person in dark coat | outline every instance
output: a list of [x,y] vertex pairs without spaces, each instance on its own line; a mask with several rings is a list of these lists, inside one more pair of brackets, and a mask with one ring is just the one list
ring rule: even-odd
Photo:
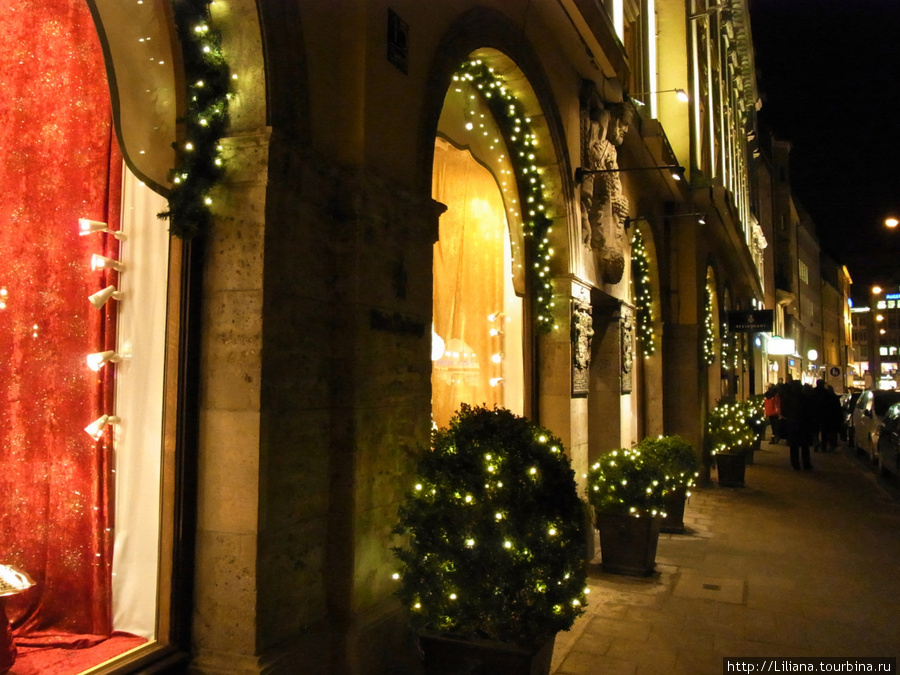
[[781,409],[784,420],[785,435],[790,448],[790,459],[792,467],[796,470],[804,469],[811,470],[810,447],[812,445],[815,426],[815,404],[812,387],[808,385],[803,385],[798,381],[794,380],[785,383],[782,393]]
[[839,397],[826,384],[824,380],[818,379],[814,391],[815,419],[816,426],[815,431],[816,450],[829,451],[837,448],[837,439],[842,423],[842,415]]

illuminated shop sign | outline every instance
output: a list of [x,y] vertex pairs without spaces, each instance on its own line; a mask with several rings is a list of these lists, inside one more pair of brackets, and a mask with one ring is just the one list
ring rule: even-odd
[[767,340],[766,347],[767,353],[771,355],[785,355],[794,354],[796,350],[795,340],[776,336]]

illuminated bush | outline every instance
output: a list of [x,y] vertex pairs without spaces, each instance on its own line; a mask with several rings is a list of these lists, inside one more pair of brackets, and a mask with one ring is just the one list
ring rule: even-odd
[[588,475],[588,498],[597,513],[629,515],[637,517],[646,516],[664,516],[666,503],[665,496],[666,486],[665,473],[657,458],[651,453],[645,453],[639,446],[631,449],[618,449],[604,454],[591,468]]
[[458,635],[529,644],[569,628],[585,604],[586,582],[583,567],[585,552],[584,504],[578,497],[574,475],[558,437],[506,409],[463,406],[447,427],[434,433],[432,450],[422,456],[411,492],[401,506],[396,533],[406,536],[406,545],[393,549],[401,564],[398,594],[410,610],[413,627]]
[[699,470],[699,461],[693,445],[685,439],[677,435],[671,435],[654,438],[645,438],[636,446],[644,455],[646,461],[651,461],[657,464],[664,475],[664,488],[667,493],[678,488],[689,488],[693,486]]
[[731,403],[721,402],[709,413],[706,430],[706,447],[708,458],[712,460],[717,453],[736,453],[749,451],[752,447],[756,438],[756,434],[748,424],[746,408],[744,404],[740,402]]

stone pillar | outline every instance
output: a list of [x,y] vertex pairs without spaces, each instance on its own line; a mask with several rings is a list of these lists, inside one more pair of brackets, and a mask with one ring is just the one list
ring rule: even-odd
[[663,370],[662,345],[664,341],[664,324],[660,321],[656,321],[652,326],[656,340],[656,352],[647,358],[641,357],[642,376],[641,380],[642,388],[640,394],[642,409],[642,426],[639,436],[644,437],[655,437],[667,432],[664,422],[664,405],[665,395],[663,377]]
[[668,325],[663,341],[663,360],[666,365],[665,375],[663,379],[665,404],[664,409],[664,427],[668,433],[680,435],[692,443],[699,452],[702,448],[703,433],[700,401],[704,400],[706,394],[701,388],[709,369],[700,360],[700,342],[702,338],[702,327],[695,324],[689,325],[677,325]]
[[591,367],[589,402],[589,463],[594,463],[601,454],[620,447],[623,431],[621,391],[621,340],[618,307],[618,302],[607,297],[608,302],[594,303],[594,332]]
[[261,356],[263,340],[263,268],[264,218],[268,157],[268,130],[255,134],[222,141],[232,169],[217,199],[218,212],[229,216],[216,218],[213,228],[201,243],[205,248],[201,329],[202,333],[198,467],[197,539],[193,631],[196,673],[260,673],[256,640],[260,419]]
[[588,395],[590,384],[590,364],[593,327],[589,328],[592,336],[584,335],[587,347],[584,392],[579,384],[576,391],[572,390],[575,365],[573,319],[580,306],[590,308],[590,288],[578,279],[569,276],[554,280],[555,318],[558,328],[549,334],[539,337],[540,357],[540,423],[560,437],[568,453],[582,494],[586,484],[584,476],[588,467]]

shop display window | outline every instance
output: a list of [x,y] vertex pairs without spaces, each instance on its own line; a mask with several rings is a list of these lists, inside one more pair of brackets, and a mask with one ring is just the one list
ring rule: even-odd
[[12,632],[16,674],[69,675],[154,646],[160,639],[161,562],[172,547],[163,546],[163,432],[170,246],[166,223],[156,218],[166,202],[126,168],[116,140],[104,59],[95,24],[84,0],[7,3],[0,9],[0,34],[6,47],[0,58],[0,195],[0,341],[5,355],[0,366],[0,566],[26,574],[34,584],[0,596]]

